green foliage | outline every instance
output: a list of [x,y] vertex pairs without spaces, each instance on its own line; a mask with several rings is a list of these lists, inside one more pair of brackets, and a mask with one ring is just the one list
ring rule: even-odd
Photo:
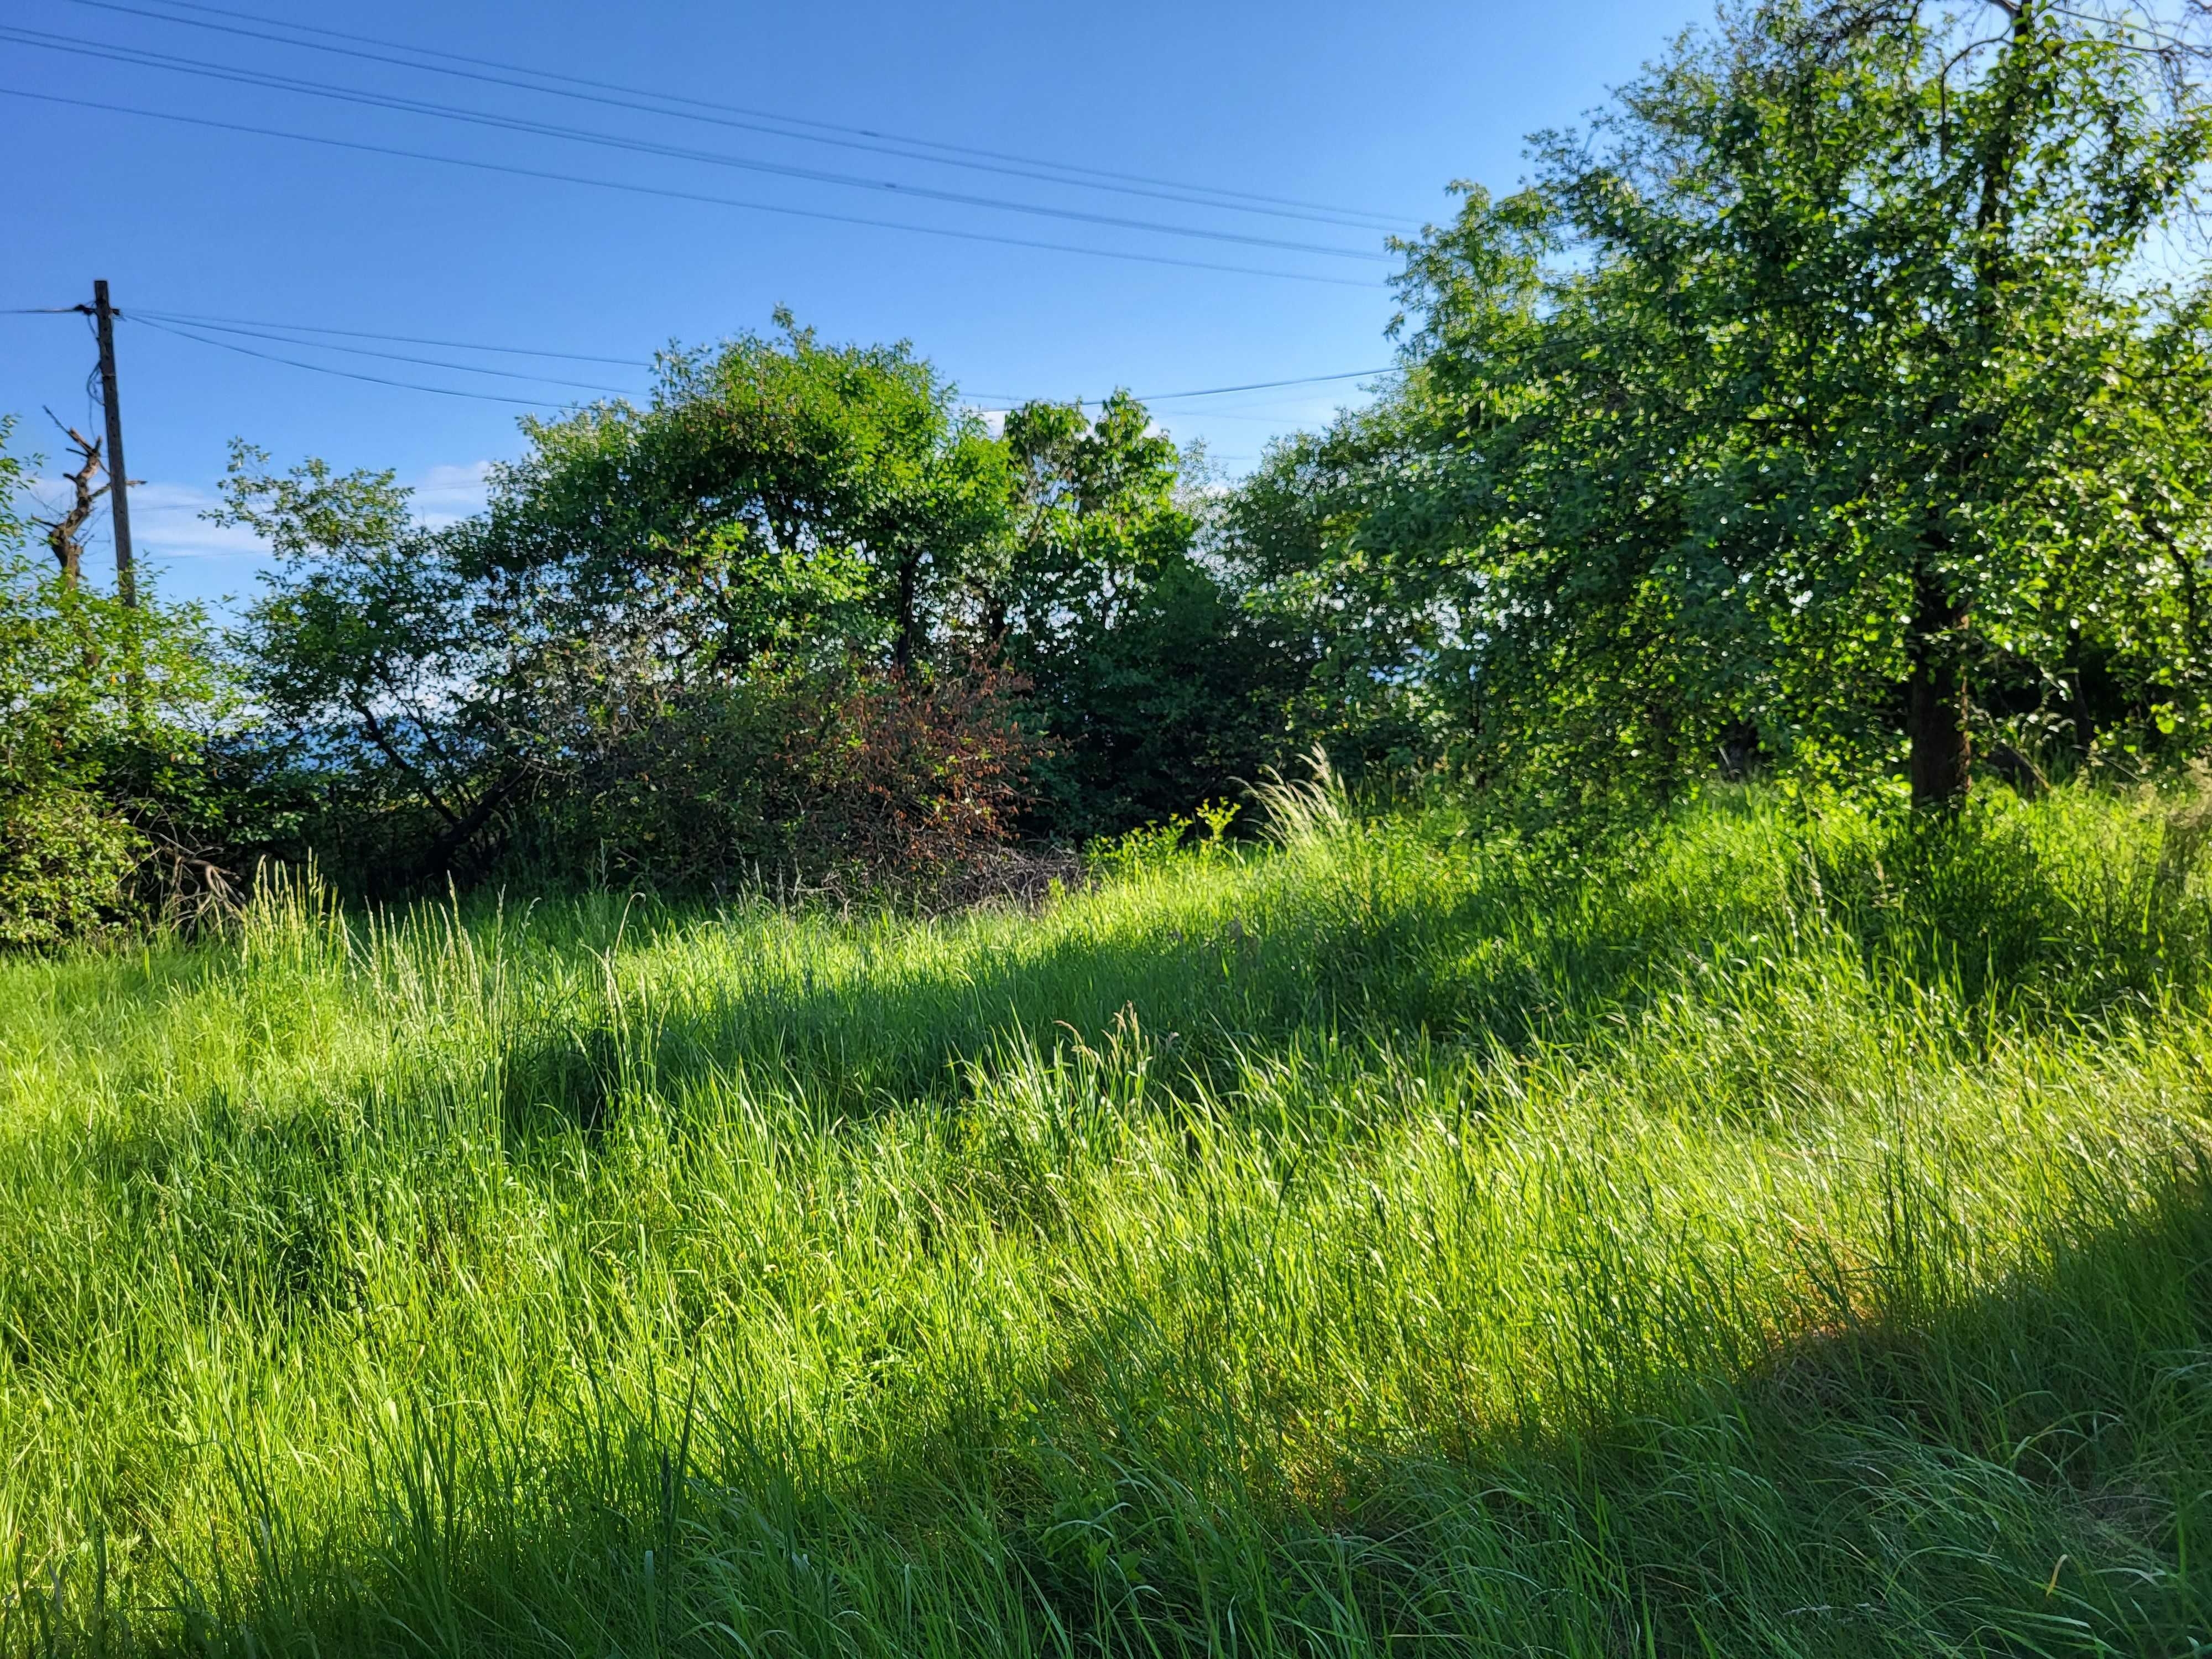
[[1677,1652],[1845,1659],[1946,1652],[2185,1654],[2212,1614],[2195,1543],[2212,1517],[2212,1413],[2196,1372],[2212,1336],[2212,1213],[2202,1097],[2208,904],[2200,805],[2074,788],[1931,823],[1735,790],[1674,818],[1637,867],[1573,882],[1515,848],[1381,819],[1284,851],[1230,844],[1092,883],[1044,910],[918,919],[736,902],[711,912],[599,898],[348,916],[302,888],[266,892],[234,939],[0,968],[0,1652],[445,1653]]
[[1188,852],[1202,859],[1222,857],[1231,848],[1224,834],[1242,809],[1236,804],[1224,800],[1202,801],[1192,815],[1171,815],[1165,819],[1139,825],[1115,836],[1094,838],[1084,849],[1084,862],[1089,869],[1109,878],[1125,878],[1144,872],[1167,869]]
[[1370,407],[1344,413],[1323,432],[1279,439],[1224,504],[1221,538],[1253,611],[1311,665],[1294,707],[1292,724],[1301,735],[1364,770],[1405,771],[1424,766],[1449,745],[1459,707],[1440,674],[1441,652],[1451,635],[1453,568],[1436,556],[1432,526],[1415,536],[1395,518],[1389,539],[1370,532],[1387,510],[1424,512],[1431,520],[1450,513],[1449,497],[1435,488],[1434,433],[1418,398],[1403,384],[1388,386]]
[[1091,420],[1074,406],[1026,405],[994,440],[908,348],[828,347],[785,318],[780,337],[743,337],[710,352],[667,354],[652,406],[602,405],[525,428],[530,453],[496,473],[489,513],[440,532],[417,528],[390,473],[336,474],[319,461],[276,475],[250,446],[236,449],[220,517],[262,534],[278,564],[238,640],[257,695],[327,798],[299,836],[349,889],[404,890],[427,878],[526,869],[558,884],[619,878],[714,892],[769,872],[852,882],[863,864],[902,883],[998,843],[1018,813],[1030,832],[1079,837],[1221,793],[1278,756],[1295,717],[1304,667],[1294,633],[1248,607],[1233,571],[1202,550],[1203,476],[1124,394]]
[[314,847],[332,872],[358,881],[379,863],[414,868],[424,842],[436,848],[485,793],[501,745],[496,704],[477,701],[486,652],[469,604],[469,589],[444,540],[415,525],[408,492],[388,471],[337,474],[316,459],[277,475],[262,450],[234,442],[216,521],[249,528],[269,545],[276,563],[233,639],[258,706],[289,741],[320,788],[320,807],[305,817],[296,852]]
[[24,526],[19,507],[21,491],[25,481],[21,459],[9,452],[8,446],[17,421],[12,414],[0,413],[0,546],[14,547],[20,543]]
[[113,806],[86,791],[50,782],[41,784],[0,783],[0,947],[44,946],[91,934],[130,915],[135,878],[148,846],[145,838],[118,816]]
[[726,893],[770,883],[831,888],[848,896],[883,889],[913,896],[941,888],[1009,837],[1034,745],[1005,686],[990,678],[816,672],[751,678],[740,687],[690,693],[580,770],[571,789],[541,803],[519,872],[550,872],[557,884],[587,870],[596,880],[647,885],[664,891]]
[[[711,353],[667,353],[652,406],[604,405],[525,428],[531,452],[495,476],[489,514],[441,532],[416,528],[390,473],[334,474],[317,461],[276,477],[250,447],[235,453],[223,518],[260,532],[280,564],[240,639],[262,700],[326,775],[330,807],[304,837],[350,885],[392,890],[448,873],[524,868],[566,885],[613,877],[721,891],[749,872],[808,873],[880,854],[890,880],[938,870],[946,850],[996,841],[1029,750],[1000,717],[968,707],[963,665],[928,663],[974,561],[1002,537],[1007,496],[1002,450],[952,404],[949,388],[905,348],[826,347],[786,319],[780,340],[745,336]],[[858,742],[821,716],[903,711]],[[884,829],[884,816],[917,827],[906,838]]]
[[[210,777],[207,745],[224,733],[234,709],[233,688],[198,609],[166,605],[143,576],[137,607],[63,578],[61,572],[20,549],[21,520],[0,520],[0,945],[46,945],[143,913],[143,899],[167,897],[143,857],[156,849],[167,853],[172,885],[182,859],[206,874],[204,854],[225,844],[210,821],[231,816]],[[0,451],[0,492],[12,491],[21,471],[15,459]]]
[[434,720],[439,681],[464,666],[462,586],[436,540],[414,525],[408,491],[388,471],[333,474],[325,462],[311,459],[285,475],[272,474],[265,451],[234,441],[216,522],[249,529],[267,544],[276,564],[240,636],[254,672],[253,692],[276,718],[293,724],[323,723],[340,715],[361,725],[360,738],[396,756],[383,721],[404,720],[418,734]]
[[1245,605],[1234,574],[1201,550],[1202,469],[1185,460],[1135,400],[1117,392],[1091,420],[1078,406],[1031,403],[1009,413],[1004,432],[1015,486],[1013,534],[1007,555],[975,585],[972,629],[1023,678],[1056,753],[1040,766],[1033,823],[1059,836],[1087,836],[1188,808],[1191,801],[1224,792],[1280,752],[1307,667],[1294,636]]
[[2180,732],[2205,694],[2199,607],[2206,372],[2201,298],[2158,286],[2149,256],[2185,218],[2212,129],[2197,91],[2118,24],[2031,0],[1985,39],[1980,15],[1769,0],[1691,40],[1627,88],[1588,134],[1540,137],[1534,180],[1503,198],[1468,185],[1458,219],[1407,248],[1410,374],[1400,409],[1279,453],[1249,513],[1305,501],[1328,550],[1316,590],[1354,598],[1353,637],[1382,643],[1378,665],[1417,672],[1456,724],[1473,770],[1560,805],[1610,793],[1664,794],[1753,755],[1800,779],[1859,781],[1906,760],[1916,799],[1954,799],[1966,788],[1969,727],[2039,714],[2082,744],[2119,725]]
[[602,405],[557,422],[526,422],[531,454],[495,475],[493,511],[465,543],[471,560],[513,586],[511,622],[556,648],[610,627],[645,651],[667,637],[665,672],[679,678],[737,674],[763,655],[798,666],[855,651],[911,664],[926,653],[934,621],[1005,529],[1006,487],[1004,451],[952,401],[951,388],[907,347],[829,347],[780,313],[781,339],[744,335],[711,351],[665,353],[653,406]]

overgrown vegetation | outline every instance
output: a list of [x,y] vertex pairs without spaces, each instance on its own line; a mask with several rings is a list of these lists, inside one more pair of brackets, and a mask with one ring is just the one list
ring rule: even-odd
[[[1008,841],[1072,847],[1223,797],[1316,742],[1371,784],[1451,785],[1499,820],[1554,826],[1584,844],[1720,779],[1754,775],[1846,796],[1902,783],[1923,806],[1955,808],[1980,767],[2031,791],[2085,764],[2136,774],[2200,753],[2208,727],[2205,464],[2212,383],[2195,208],[2212,129],[2192,24],[2040,1],[1956,15],[1886,0],[1763,0],[1678,43],[1582,132],[1538,136],[1531,177],[1504,193],[1467,185],[1457,218],[1404,246],[1401,374],[1328,432],[1287,440],[1230,489],[1130,400],[1016,408],[995,431],[909,346],[830,345],[781,313],[775,332],[665,355],[654,396],[532,422],[479,518],[426,530],[392,477],[236,452],[222,516],[266,539],[278,568],[223,652],[189,616],[111,607],[70,574],[9,568],[11,700],[92,710],[82,687],[171,641],[170,722],[112,765],[114,725],[46,726],[57,795],[9,819],[8,938],[46,941],[147,909],[167,887],[118,872],[116,848],[161,847],[209,887],[268,858],[317,865],[348,893],[389,896],[475,882],[720,894],[761,872],[852,891],[950,894]],[[69,814],[106,827],[68,872],[40,849]],[[141,642],[88,647],[86,628],[127,624]]]
[[2037,756],[2202,743],[2206,711],[2203,453],[2208,389],[2202,263],[2164,255],[2192,238],[2211,123],[2185,19],[2149,21],[2139,8],[1777,1],[1729,9],[1623,88],[1588,131],[1538,135],[1533,176],[1513,192],[1464,185],[1459,217],[1406,248],[1405,386],[1380,407],[1279,447],[1233,509],[1281,607],[1310,620],[1351,679],[1422,684],[1445,740],[1478,777],[1557,811],[1664,795],[1747,766],[1856,786],[1899,770],[1923,805],[1954,803],[1968,790],[1975,746],[2024,777]]
[[1046,908],[907,921],[740,902],[715,912],[597,900],[346,916],[309,886],[264,892],[234,941],[0,969],[0,1651],[1366,1654],[1409,1645],[1563,1653],[2188,1653],[2212,1620],[2199,1549],[2212,1483],[2212,1209],[2207,1209],[2204,808],[2069,790],[1933,824],[1730,794],[1677,818],[1640,866],[1577,882],[1442,819],[1363,821],[1310,792],[1281,846],[1136,847],[1111,878]]
[[235,450],[222,515],[267,540],[276,568],[235,627],[86,579],[94,443],[35,562],[0,452],[0,1654],[1083,1655],[2211,1653],[2212,889],[2205,289],[2172,275],[2212,133],[2194,47],[2088,0],[1936,15],[1907,0],[1759,0],[1677,45],[1585,135],[1539,139],[1534,176],[1405,247],[1402,374],[1229,489],[1127,397],[981,417],[908,346],[828,345],[798,324],[665,357],[655,396],[532,423],[482,516],[429,530],[392,477]]

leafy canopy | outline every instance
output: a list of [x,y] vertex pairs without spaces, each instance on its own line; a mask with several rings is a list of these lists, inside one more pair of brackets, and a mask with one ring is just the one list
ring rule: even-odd
[[[2039,0],[1953,16],[1913,4],[1769,3],[1728,14],[1631,84],[1587,133],[1539,136],[1533,180],[1506,198],[1466,185],[1459,216],[1406,249],[1407,384],[1395,419],[1345,433],[1364,478],[1314,582],[1379,619],[1354,634],[1386,647],[1372,672],[1419,672],[1479,771],[1562,799],[1693,781],[1719,753],[1755,748],[1790,772],[1840,778],[1905,762],[1917,799],[1954,800],[1966,789],[1972,730],[2033,713],[2088,738],[2099,726],[2204,718],[2208,663],[2201,606],[2207,362],[2203,296],[2160,285],[2154,257],[2187,216],[2212,128],[2197,88],[2130,29]],[[1292,501],[1315,450],[1280,449],[1252,495]]]

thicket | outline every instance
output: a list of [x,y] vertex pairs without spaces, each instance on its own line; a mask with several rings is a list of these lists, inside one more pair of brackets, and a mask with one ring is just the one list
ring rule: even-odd
[[1888,0],[1765,0],[1679,42],[1582,132],[1538,135],[1529,178],[1507,194],[1465,185],[1457,217],[1403,245],[1401,366],[1370,405],[1281,444],[1232,489],[1120,394],[1097,409],[1031,403],[993,429],[908,346],[829,345],[783,314],[775,332],[665,356],[653,397],[530,422],[483,515],[427,530],[392,477],[235,452],[222,516],[267,541],[277,568],[222,650],[188,611],[125,610],[15,560],[0,573],[12,633],[0,691],[21,709],[0,854],[0,930],[35,943],[149,908],[149,848],[206,884],[267,859],[314,863],[347,891],[391,896],[457,881],[726,893],[758,880],[939,895],[1008,842],[1077,844],[1225,797],[1318,741],[1356,778],[1456,791],[1494,817],[1592,842],[1723,778],[1763,775],[1820,798],[1902,791],[1920,808],[1955,811],[1981,771],[2031,792],[2085,766],[2130,778],[2202,752],[2211,732],[2212,289],[2187,257],[2212,120],[2187,35],[2044,0],[2002,9],[2002,27]]

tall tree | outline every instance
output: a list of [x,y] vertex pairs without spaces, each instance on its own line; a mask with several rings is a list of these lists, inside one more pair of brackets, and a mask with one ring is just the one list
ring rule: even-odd
[[2201,693],[2203,662],[2181,599],[2200,580],[2200,496],[2180,458],[2203,453],[2198,307],[2151,281],[2149,255],[2186,213],[2212,127],[2184,58],[2137,27],[2038,0],[1954,15],[1902,0],[1770,1],[1729,14],[1629,87],[1589,134],[1541,137],[1534,184],[1504,200],[1470,187],[1457,220],[1409,248],[1405,286],[1431,424],[1421,489],[1384,493],[1359,539],[1438,573],[1452,617],[1435,655],[1492,762],[1550,779],[1679,781],[1740,732],[1791,764],[1820,769],[1901,758],[1916,802],[1946,804],[1967,792],[1976,693],[2032,684],[2066,696],[2087,653],[2130,677],[2136,707],[2171,709]]
[[1402,769],[1431,761],[1447,736],[1455,699],[1442,695],[1443,658],[1453,636],[1458,572],[1451,557],[1439,555],[1432,520],[1449,520],[1452,507],[1435,460],[1449,453],[1436,428],[1425,374],[1418,371],[1389,385],[1367,406],[1345,411],[1324,431],[1279,439],[1223,507],[1220,544],[1249,610],[1267,620],[1310,671],[1293,714],[1299,745],[1320,741],[1339,764],[1360,771],[1377,763]]
[[389,471],[339,473],[313,459],[283,474],[270,472],[266,453],[242,442],[234,444],[216,522],[247,527],[269,545],[276,562],[240,636],[258,701],[276,721],[312,734],[316,748],[356,772],[384,770],[453,831],[477,815],[471,797],[483,789],[483,748],[465,711],[483,680],[482,656],[468,629],[465,582],[435,538],[414,524],[409,492]]
[[575,629],[615,623],[651,634],[666,672],[676,679],[739,672],[757,656],[856,652],[906,666],[925,656],[942,605],[962,586],[969,563],[1003,537],[1006,509],[1003,453],[976,418],[955,406],[951,387],[907,347],[828,346],[781,313],[780,337],[742,337],[712,351],[666,353],[652,406],[602,405],[556,422],[526,422],[531,453],[495,474],[493,507],[474,544],[481,568],[510,584],[537,623]]
[[981,569],[970,597],[971,627],[1030,684],[1030,697],[1058,752],[1039,769],[1045,793],[1038,817],[1056,833],[1090,833],[1184,810],[1207,795],[1234,792],[1237,780],[1282,757],[1288,707],[1309,668],[1291,635],[1248,609],[1228,568],[1201,548],[1200,476],[1136,399],[1117,392],[1092,416],[1078,405],[1032,403],[1008,413],[1004,433],[1012,479],[1012,531],[1002,556]]
[[[694,805],[748,790],[749,741],[774,750],[794,701],[846,707],[857,678],[888,673],[903,688],[866,705],[940,714],[926,670],[972,562],[1002,547],[1009,506],[1003,448],[908,348],[828,347],[785,318],[779,338],[743,337],[711,351],[666,353],[651,405],[604,404],[525,427],[527,453],[495,474],[489,512],[441,531],[414,525],[407,494],[388,472],[336,473],[319,461],[273,474],[258,450],[238,448],[220,518],[252,527],[273,547],[278,565],[243,635],[262,704],[329,761],[332,784],[359,791],[389,848],[363,856],[371,879],[434,872],[489,850],[489,831],[525,829],[530,797],[587,847],[594,842],[595,799],[651,796],[679,775]],[[945,708],[982,710],[970,724],[990,728],[997,710],[950,696]]]

